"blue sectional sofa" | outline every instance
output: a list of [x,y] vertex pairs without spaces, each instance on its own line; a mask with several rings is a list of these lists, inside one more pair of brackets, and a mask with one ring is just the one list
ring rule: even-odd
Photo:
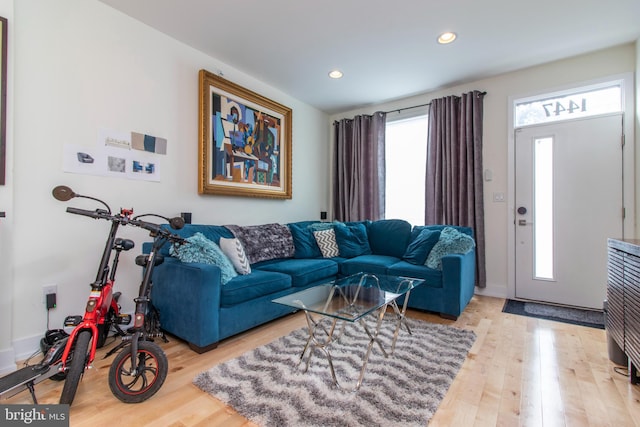
[[[416,309],[440,313],[443,317],[455,319],[460,315],[474,294],[475,278],[475,246],[465,252],[441,255],[436,269],[425,265],[425,258],[436,251],[434,246],[443,238],[446,225],[413,227],[404,220],[381,220],[349,223],[323,223],[311,221],[293,223],[274,228],[269,225],[247,227],[188,224],[178,233],[187,238],[200,234],[218,244],[223,239],[238,239],[245,246],[250,263],[250,274],[238,274],[223,284],[222,268],[214,264],[195,262],[184,262],[170,254],[170,248],[163,247],[164,263],[155,268],[153,279],[152,302],[159,311],[162,328],[169,333],[186,341],[194,351],[203,352],[216,347],[219,341],[292,312],[291,308],[270,302],[275,298],[344,276],[364,272],[425,278],[425,283],[412,291],[408,306]],[[338,253],[327,251],[326,245],[318,246],[315,232],[325,232],[332,228]],[[449,226],[458,232],[473,237],[471,228]],[[271,240],[271,229],[277,230],[277,239]],[[148,251],[150,246],[147,242],[142,250]],[[425,254],[427,246],[431,253]],[[250,232],[243,236],[242,231]]]

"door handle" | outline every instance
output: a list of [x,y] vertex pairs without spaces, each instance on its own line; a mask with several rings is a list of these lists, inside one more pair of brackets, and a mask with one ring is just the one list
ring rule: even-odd
[[527,224],[527,223],[526,219],[522,219],[518,220],[518,225],[521,226],[526,226]]

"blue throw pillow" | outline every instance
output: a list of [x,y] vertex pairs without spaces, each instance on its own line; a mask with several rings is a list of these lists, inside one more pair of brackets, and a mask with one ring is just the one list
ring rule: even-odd
[[177,249],[172,245],[170,249],[170,254],[179,258],[182,262],[189,263],[200,263],[213,264],[219,267],[221,271],[221,282],[223,285],[238,275],[232,263],[217,245],[212,241],[206,238],[202,233],[199,232],[186,239],[188,243],[181,246]]
[[443,256],[454,253],[463,254],[475,247],[475,242],[473,238],[466,234],[462,233],[451,227],[445,227],[440,234],[440,238],[429,254],[425,263],[425,265],[431,268],[441,270],[442,268],[442,264],[441,260]]
[[340,222],[336,221],[332,221],[334,222],[316,222],[308,225],[307,228],[311,230],[312,232],[315,231],[321,231],[334,228],[335,224],[340,224]]
[[403,257],[403,260],[416,265],[424,265],[428,255],[438,242],[441,234],[439,230],[435,230],[423,229],[412,241],[408,246]]
[[339,250],[340,256],[346,258],[352,258],[361,255],[367,255],[372,253],[369,244],[367,232],[365,225],[362,223],[350,224],[336,223],[334,226],[335,235]]
[[[183,228],[179,230],[172,229],[168,224],[162,224],[161,227],[167,229],[176,234],[186,239],[187,238],[192,236],[199,232],[206,238],[215,243],[218,244],[221,237],[230,238],[234,237],[230,230],[223,226],[195,224],[185,224]],[[165,256],[170,256],[170,249],[171,245],[167,244],[161,248],[160,253]]]
[[293,238],[295,250],[294,254],[294,258],[301,258],[305,259],[322,257],[322,254],[314,236],[313,229],[306,225],[297,224],[293,223],[294,224],[287,224],[290,230]]

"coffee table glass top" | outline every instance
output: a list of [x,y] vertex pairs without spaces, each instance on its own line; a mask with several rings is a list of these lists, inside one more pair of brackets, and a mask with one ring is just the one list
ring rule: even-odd
[[310,288],[273,300],[273,302],[319,314],[349,321],[355,321],[372,312],[390,303],[424,282],[424,279],[365,273],[359,273],[354,275],[342,278]]

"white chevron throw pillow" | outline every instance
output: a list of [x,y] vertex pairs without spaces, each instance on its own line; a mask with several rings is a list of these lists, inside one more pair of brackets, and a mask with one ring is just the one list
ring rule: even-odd
[[339,248],[337,243],[334,228],[329,228],[331,229],[315,231],[313,232],[314,236],[324,258],[330,258],[339,256]]
[[220,242],[219,245],[224,254],[228,257],[237,272],[242,275],[246,275],[251,273],[251,268],[243,247],[241,242],[236,238],[220,238]]

